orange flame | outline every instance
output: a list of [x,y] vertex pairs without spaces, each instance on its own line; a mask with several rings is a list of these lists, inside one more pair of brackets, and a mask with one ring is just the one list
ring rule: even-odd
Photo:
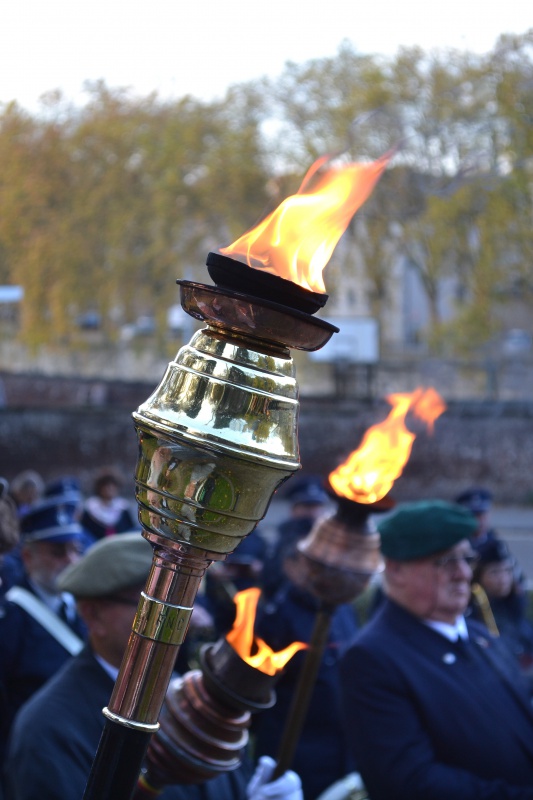
[[[372,163],[353,163],[337,168],[331,166],[319,173],[319,169],[331,159],[328,155],[318,159],[310,168],[296,194],[287,198],[259,224],[227,247],[219,249],[222,254],[239,258],[250,266],[289,280],[311,291],[325,293],[322,271],[328,262],[336,245],[356,211],[368,198],[392,156],[389,152]],[[314,185],[312,190],[308,187],[311,180]]]
[[415,436],[404,426],[406,415],[410,411],[427,425],[428,432],[432,432],[435,420],[446,410],[446,404],[434,389],[417,388],[412,394],[391,394],[386,399],[393,407],[386,420],[373,426],[366,432],[360,447],[349,456],[347,460],[333,471],[329,476],[329,482],[337,494],[357,502],[367,504],[376,502],[385,496],[401,473],[410,455]]
[[[251,666],[269,675],[274,675],[281,670],[296,652],[307,647],[306,643],[296,642],[292,643],[282,651],[275,652],[262,640],[254,635],[254,625],[257,602],[261,593],[260,589],[255,587],[236,593],[234,600],[237,607],[236,618],[232,629],[225,638],[241,658]],[[256,651],[252,656],[252,650]]]

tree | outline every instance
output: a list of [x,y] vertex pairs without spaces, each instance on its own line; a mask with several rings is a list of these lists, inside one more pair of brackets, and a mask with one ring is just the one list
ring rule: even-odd
[[[117,338],[121,325],[148,313],[162,319],[176,299],[174,282],[179,276],[204,280],[206,254],[235,240],[298,188],[306,171],[318,156],[343,153],[351,160],[374,159],[394,145],[398,150],[386,173],[347,231],[345,245],[363,256],[366,271],[365,288],[372,313],[384,321],[390,310],[400,258],[415,264],[432,312],[427,338],[436,348],[478,344],[495,336],[506,303],[533,291],[533,233],[531,229],[533,149],[533,33],[502,37],[492,52],[482,56],[464,52],[403,48],[392,59],[359,53],[345,42],[334,57],[288,64],[278,79],[234,86],[222,100],[206,103],[189,96],[163,103],[155,94],[141,99],[98,82],[89,88],[89,101],[82,109],[69,108],[59,94],[50,94],[44,114],[33,117],[14,104],[0,108],[0,280],[25,286],[22,336],[27,343],[76,343],[75,318],[92,307],[103,315],[105,338]],[[441,316],[443,284],[453,281],[457,308],[453,325]],[[329,294],[340,285],[341,259],[334,254],[326,276]]]
[[230,92],[224,101],[208,105],[187,97],[174,104],[160,103],[154,95],[140,101],[100,83],[93,85],[89,103],[82,110],[68,114],[62,121],[29,118],[15,107],[6,110],[0,123],[0,149],[2,218],[0,236],[1,270],[26,288],[23,336],[34,343],[64,340],[73,334],[73,317],[87,307],[97,308],[103,315],[108,337],[117,336],[117,323],[131,320],[141,313],[166,314],[175,279],[188,273],[196,261],[203,274],[209,242],[216,246],[226,244],[231,230],[237,235],[250,225],[250,208],[262,209],[268,199],[259,124],[261,119],[260,94],[251,86],[241,92]]

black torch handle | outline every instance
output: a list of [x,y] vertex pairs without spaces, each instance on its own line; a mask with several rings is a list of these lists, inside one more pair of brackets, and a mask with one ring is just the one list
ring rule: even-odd
[[315,685],[316,679],[328,638],[333,608],[323,606],[316,615],[312,634],[299,677],[296,691],[293,697],[279,748],[274,771],[271,780],[275,780],[291,767],[294,755],[306,717],[311,696]]
[[136,787],[144,758],[152,734],[146,732],[133,729],[107,719],[104,728],[85,791],[82,800],[130,800]]

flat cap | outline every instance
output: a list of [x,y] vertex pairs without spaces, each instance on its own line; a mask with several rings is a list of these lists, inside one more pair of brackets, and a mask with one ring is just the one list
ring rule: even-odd
[[409,561],[423,558],[448,549],[464,539],[468,539],[474,535],[478,524],[470,511],[460,505],[438,500],[429,500],[402,504],[389,516],[381,521],[377,526],[381,536],[381,551],[384,556],[397,561]]
[[61,574],[58,581],[60,590],[69,592],[76,597],[101,597],[113,595],[120,591],[143,584],[146,580],[152,563],[152,546],[138,533],[124,533],[106,537],[90,547],[79,561],[66,568]]

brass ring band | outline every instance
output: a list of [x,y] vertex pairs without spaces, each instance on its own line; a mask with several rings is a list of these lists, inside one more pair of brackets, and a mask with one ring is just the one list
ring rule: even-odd
[[148,639],[173,645],[181,645],[184,641],[193,608],[169,604],[148,596],[143,591],[132,628],[134,632]]
[[133,721],[112,712],[105,706],[102,711],[103,715],[113,722],[138,731],[152,734],[156,732],[160,727],[159,723],[151,724]]

